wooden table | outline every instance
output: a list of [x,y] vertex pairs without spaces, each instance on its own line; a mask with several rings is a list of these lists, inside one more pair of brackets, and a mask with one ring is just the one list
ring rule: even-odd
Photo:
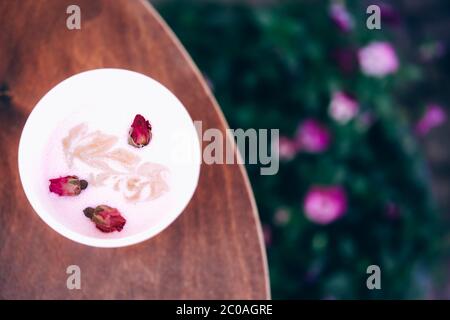
[[[252,192],[244,168],[239,165],[202,165],[198,189],[185,212],[167,229],[157,236],[140,244],[120,249],[98,249],[81,245],[64,238],[48,227],[33,211],[24,194],[18,174],[17,153],[19,139],[25,120],[35,104],[50,88],[69,76],[92,68],[113,67],[131,69],[151,76],[169,88],[185,105],[194,120],[202,120],[204,128],[214,127],[224,131],[227,127],[224,117],[196,67],[177,39],[150,5],[142,0],[38,0],[0,0],[0,152],[1,191],[0,196],[0,299],[207,299],[269,299],[269,287],[266,260],[259,220]],[[67,290],[66,267],[73,264],[81,267],[81,290]],[[68,30],[66,26],[67,6],[77,4],[81,9],[81,30]]]

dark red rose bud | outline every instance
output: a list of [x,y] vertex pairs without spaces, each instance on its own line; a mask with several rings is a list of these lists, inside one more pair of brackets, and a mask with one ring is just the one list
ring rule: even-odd
[[88,185],[87,181],[81,180],[76,176],[65,176],[67,177],[62,177],[48,180],[50,181],[49,188],[50,192],[56,193],[60,196],[75,196],[80,194],[82,190],[86,189]]
[[129,144],[136,147],[140,148],[144,146],[148,145],[152,137],[151,128],[149,121],[145,119],[141,114],[137,114],[134,119],[129,132]]
[[96,209],[89,207],[83,210],[84,215],[93,221],[98,229],[103,232],[108,233],[115,231],[119,231],[120,232],[123,228],[126,222],[125,218],[121,216],[120,212],[116,209],[105,205],[100,205],[95,208]]
[[90,207],[88,207],[83,210],[84,215],[90,219],[92,219],[93,215],[95,211],[95,209]]

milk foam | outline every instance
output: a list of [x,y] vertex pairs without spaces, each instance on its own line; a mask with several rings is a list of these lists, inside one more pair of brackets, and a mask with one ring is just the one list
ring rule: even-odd
[[[41,160],[43,169],[41,198],[49,212],[56,220],[74,231],[89,236],[101,238],[118,238],[142,232],[157,224],[164,212],[170,209],[174,194],[169,187],[177,181],[173,177],[181,168],[170,168],[170,162],[161,164],[161,153],[168,155],[169,148],[160,143],[157,130],[148,146],[139,149],[128,145],[127,135],[132,119],[128,116],[115,121],[105,121],[104,115],[92,113],[80,112],[72,115],[56,128],[47,145],[46,151]],[[121,232],[106,234],[97,230],[92,222],[83,215],[83,208],[94,207],[102,204],[117,208],[128,221]],[[89,185],[80,195],[71,197],[61,197],[48,191],[48,179],[74,174],[88,181]],[[140,193],[134,191],[133,186],[145,184]],[[92,141],[101,141],[100,145],[92,145]],[[81,155],[76,153],[77,149],[84,151]]]

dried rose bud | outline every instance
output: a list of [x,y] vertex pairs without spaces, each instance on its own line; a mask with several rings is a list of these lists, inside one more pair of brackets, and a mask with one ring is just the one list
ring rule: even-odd
[[87,188],[88,184],[86,180],[81,180],[76,176],[65,176],[67,177],[62,177],[48,180],[50,181],[49,191],[57,194],[60,196],[75,196],[80,194],[82,190]]
[[149,121],[145,119],[141,114],[137,114],[134,119],[129,132],[129,144],[136,147],[140,148],[144,146],[148,145],[152,137],[151,128]]
[[84,215],[93,221],[98,229],[103,232],[108,233],[115,231],[119,231],[120,232],[123,228],[126,222],[125,218],[121,216],[120,212],[116,209],[105,205],[100,205],[95,208],[88,207],[83,210]]

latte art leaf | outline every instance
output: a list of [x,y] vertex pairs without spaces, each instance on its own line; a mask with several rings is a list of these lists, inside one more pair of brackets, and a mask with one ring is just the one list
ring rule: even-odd
[[79,161],[90,169],[89,182],[92,187],[108,186],[113,190],[122,193],[122,196],[128,201],[133,202],[155,200],[170,190],[167,181],[169,172],[168,168],[158,163],[146,162],[142,162],[141,157],[126,149],[116,146],[119,139],[115,136],[104,133],[100,131],[94,131],[90,132],[88,127],[84,122],[72,128],[66,137],[62,140],[63,152],[69,168],[76,168]]

